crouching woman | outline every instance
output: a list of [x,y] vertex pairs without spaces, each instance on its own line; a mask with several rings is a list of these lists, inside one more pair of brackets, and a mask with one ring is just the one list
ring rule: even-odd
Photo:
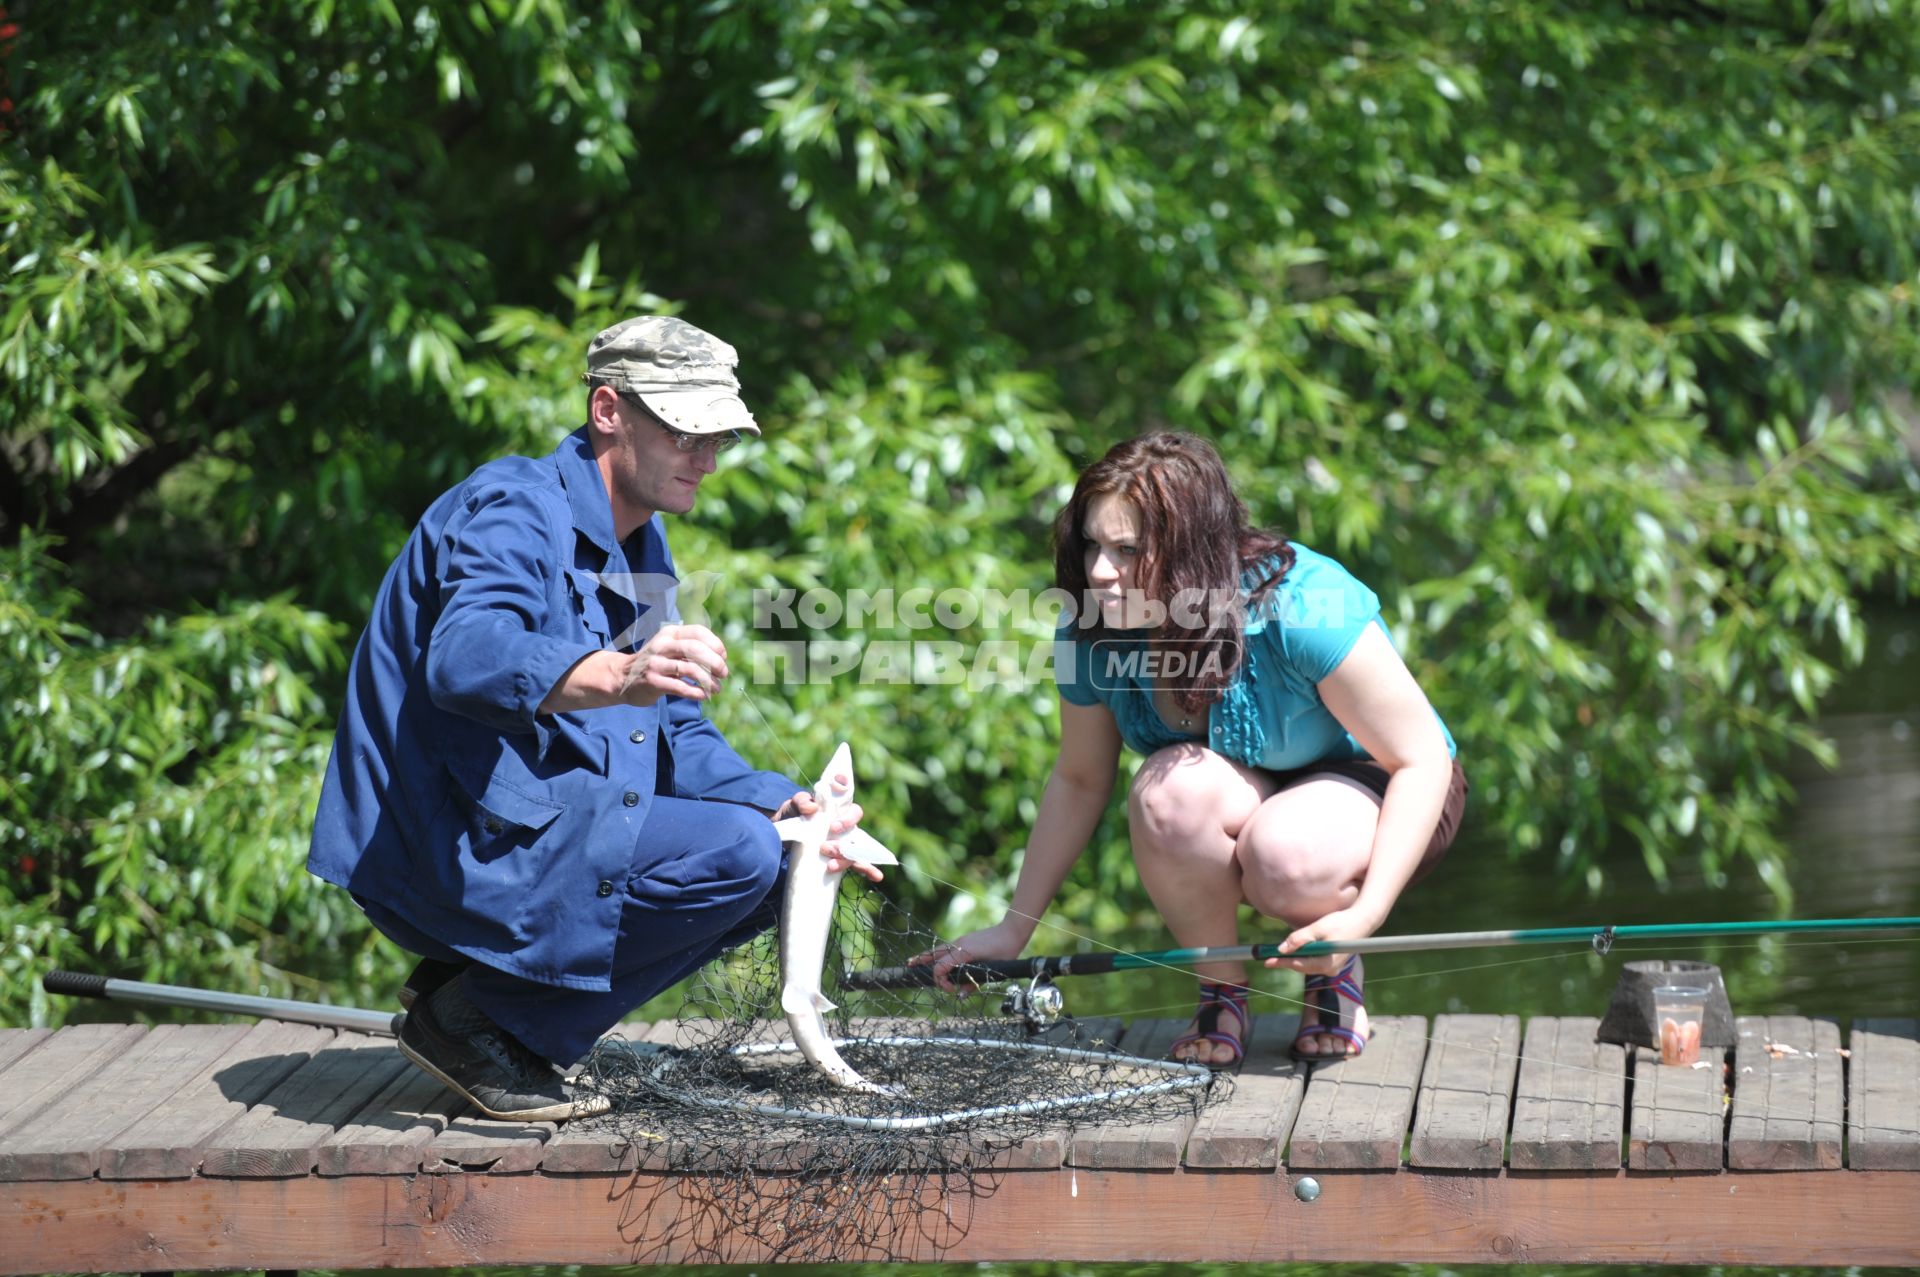
[[[970,960],[1017,957],[1089,840],[1112,794],[1122,745],[1145,756],[1127,798],[1132,851],[1142,882],[1180,946],[1233,946],[1242,903],[1290,928],[1280,949],[1363,938],[1380,928],[1405,887],[1435,866],[1459,828],[1467,787],[1450,735],[1402,660],[1381,620],[1377,596],[1336,561],[1274,533],[1252,528],[1218,453],[1202,439],[1181,433],[1154,433],[1121,443],[1082,475],[1055,528],[1056,583],[1088,608],[1060,632],[1061,747],[1030,835],[1011,906],[999,923],[917,956],[949,988],[953,967]],[[1268,960],[1307,973],[1307,1006],[1291,1053],[1309,1061],[1359,1054],[1369,1037],[1360,957]],[[1173,1045],[1172,1056],[1221,1069],[1243,1059],[1249,1024],[1245,964],[1237,960],[1202,964],[1194,1023]]]

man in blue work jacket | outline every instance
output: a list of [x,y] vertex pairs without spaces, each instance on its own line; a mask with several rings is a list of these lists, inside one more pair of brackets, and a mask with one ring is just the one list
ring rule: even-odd
[[759,429],[740,397],[734,348],[680,319],[642,316],[599,333],[587,352],[588,422],[542,459],[510,457],[486,464],[431,505],[386,576],[350,666],[347,696],[316,816],[309,870],[350,890],[379,930],[421,959],[399,994],[407,1013],[399,1048],[418,1065],[495,1119],[555,1120],[605,1111],[605,1097],[576,1090],[560,1073],[636,1005],[773,923],[783,851],[770,819],[816,811],[812,797],[784,776],[750,768],[700,712],[729,673],[723,642],[705,626],[681,623],[670,592],[674,571],[661,516],[688,512],[720,453]]

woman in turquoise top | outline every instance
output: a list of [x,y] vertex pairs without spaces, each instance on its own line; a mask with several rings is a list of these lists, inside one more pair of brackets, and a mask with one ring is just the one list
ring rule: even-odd
[[[1180,946],[1232,946],[1242,902],[1291,928],[1280,948],[1365,937],[1380,928],[1402,890],[1441,856],[1458,828],[1466,788],[1450,735],[1392,645],[1375,594],[1332,559],[1250,525],[1217,452],[1191,434],[1154,433],[1120,444],[1083,474],[1056,527],[1056,584],[1087,605],[1059,634],[1062,743],[1030,837],[1011,906],[1001,922],[922,955],[944,987],[961,961],[1018,956],[1111,799],[1122,744],[1146,756],[1127,796],[1132,849],[1142,880]],[[1308,1007],[1292,1053],[1306,1060],[1359,1054],[1368,1036],[1360,958],[1273,960],[1308,974]],[[1248,1020],[1243,962],[1201,965],[1199,1006],[1192,1029],[1174,1044],[1174,1056],[1224,1068],[1243,1058]]]

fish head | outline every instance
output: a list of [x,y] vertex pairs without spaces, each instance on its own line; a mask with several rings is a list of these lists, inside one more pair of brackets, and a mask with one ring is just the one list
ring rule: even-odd
[[816,785],[815,797],[823,809],[837,809],[852,801],[855,785],[850,746],[842,741],[835,751]]

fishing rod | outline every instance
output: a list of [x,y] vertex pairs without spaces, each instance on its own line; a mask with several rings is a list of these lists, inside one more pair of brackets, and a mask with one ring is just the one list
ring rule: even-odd
[[111,978],[54,969],[43,976],[43,986],[49,994],[89,997],[280,1020],[396,1037],[405,1014],[197,989],[190,987]]
[[[1314,957],[1342,953],[1368,954],[1499,947],[1527,944],[1587,944],[1604,956],[1617,940],[1715,937],[1752,934],[1813,933],[1920,928],[1920,917],[1893,917],[1569,927],[1443,933],[1310,942],[1285,955],[1276,943],[1173,949],[1138,953],[1119,951],[1006,959],[975,959],[951,968],[951,978],[979,985],[995,981],[1097,974],[1229,960]],[[849,973],[842,984],[847,988],[867,990],[931,987],[932,965],[877,968]]]

